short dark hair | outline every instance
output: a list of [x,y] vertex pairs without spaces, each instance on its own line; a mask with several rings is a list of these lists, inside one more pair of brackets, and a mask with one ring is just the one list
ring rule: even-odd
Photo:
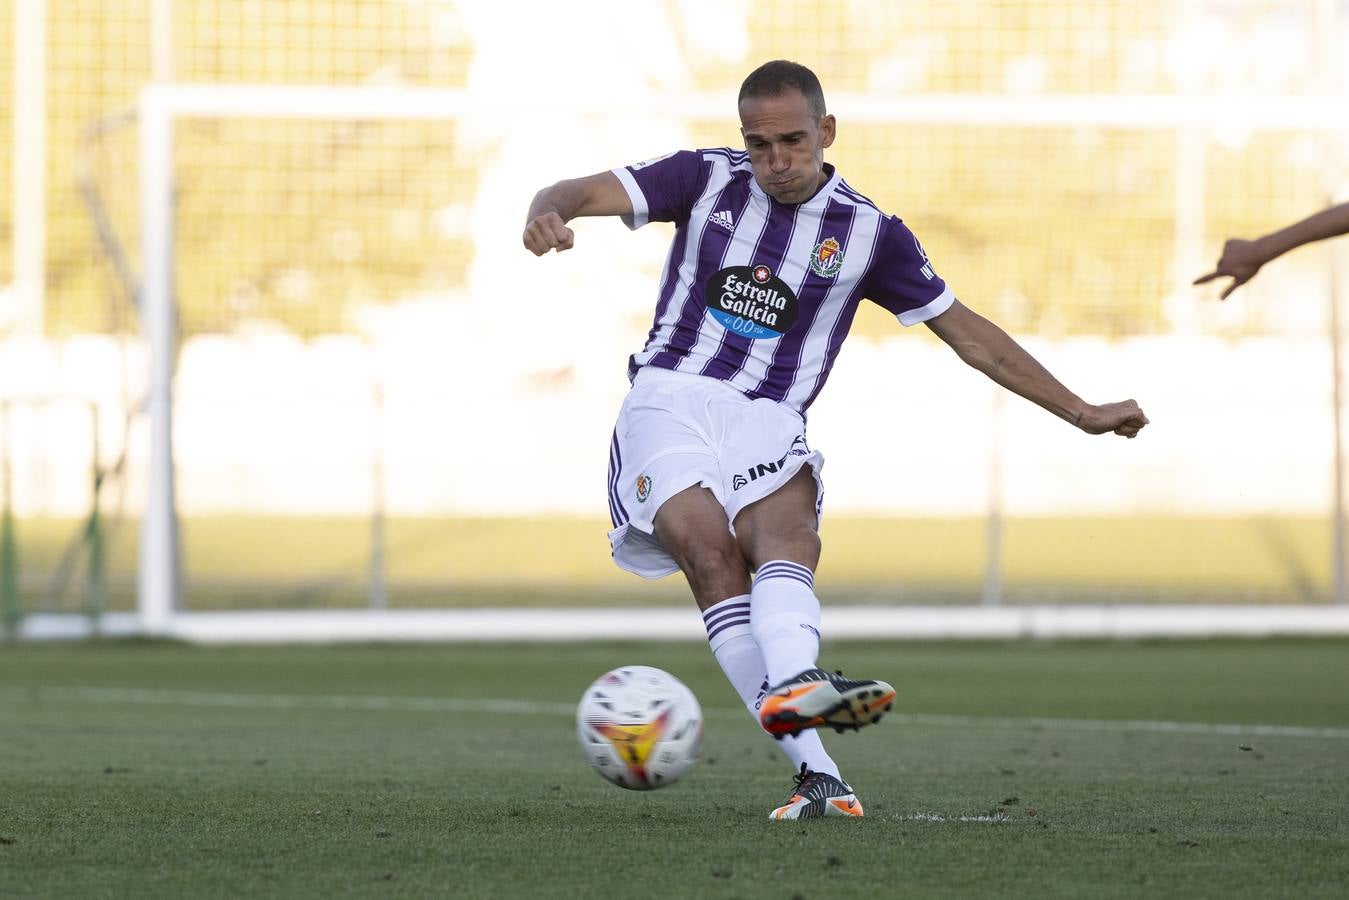
[[827,112],[822,88],[816,75],[808,67],[786,60],[774,60],[761,65],[749,74],[742,83],[737,100],[738,104],[748,98],[778,97],[790,89],[798,90],[807,101],[812,113],[822,118]]

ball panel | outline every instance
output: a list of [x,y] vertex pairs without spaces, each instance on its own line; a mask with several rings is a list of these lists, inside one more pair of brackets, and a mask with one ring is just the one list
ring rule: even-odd
[[613,783],[632,790],[647,790],[666,786],[679,780],[692,766],[701,747],[702,713],[695,696],[681,681],[663,670],[646,666],[624,666],[601,675],[584,693],[577,709],[577,733],[584,757],[596,772]]

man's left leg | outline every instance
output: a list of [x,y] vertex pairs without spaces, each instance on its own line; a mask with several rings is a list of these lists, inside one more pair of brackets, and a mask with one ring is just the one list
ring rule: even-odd
[[[731,684],[757,722],[769,685],[763,660],[751,633],[748,565],[729,529],[724,509],[709,490],[695,485],[666,500],[654,519],[656,536],[684,573],[702,613],[711,651]],[[838,776],[838,769],[824,749],[818,734],[809,731],[783,740],[778,745],[796,767]]]
[[820,605],[814,591],[813,573],[819,559],[820,543],[816,528],[817,487],[810,466],[803,466],[785,486],[741,510],[734,521],[737,539],[755,574],[751,593],[750,626],[765,663],[771,688],[761,710],[762,727],[777,736],[828,725],[839,731],[858,728],[879,720],[891,707],[896,693],[890,685],[877,681],[848,679],[818,669]]
[[[866,724],[852,715],[852,698],[879,692],[880,705],[888,709],[895,692],[882,682],[855,682],[825,673],[815,665],[819,647],[820,604],[813,591],[813,572],[819,558],[820,544],[817,532],[817,486],[810,466],[804,466],[786,485],[743,509],[735,518],[737,541],[755,573],[750,600],[749,629],[765,663],[771,685],[761,705],[760,723],[767,731],[788,741],[816,734],[811,728],[846,721],[839,729]],[[769,815],[774,820],[832,816],[861,817],[864,811],[851,786],[841,778],[837,770],[802,764],[789,800]]]

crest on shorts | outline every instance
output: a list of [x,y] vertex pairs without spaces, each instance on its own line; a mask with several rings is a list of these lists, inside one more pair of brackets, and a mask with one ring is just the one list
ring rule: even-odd
[[835,276],[842,267],[844,256],[841,250],[841,246],[836,238],[830,237],[815,246],[810,259],[810,266],[813,272],[822,277],[831,278]]
[[636,484],[636,496],[639,503],[644,502],[649,498],[652,486],[652,479],[644,474],[637,477]]

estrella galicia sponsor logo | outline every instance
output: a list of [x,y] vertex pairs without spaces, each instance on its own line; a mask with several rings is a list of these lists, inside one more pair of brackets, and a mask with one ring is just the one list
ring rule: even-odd
[[644,503],[649,498],[652,486],[652,479],[644,474],[638,477],[636,481],[636,496],[639,503]]
[[834,277],[842,267],[844,258],[839,241],[834,237],[829,237],[815,246],[810,259],[810,269],[821,277],[830,278]]
[[710,314],[729,331],[749,339],[776,338],[784,334],[795,324],[798,314],[798,301],[792,290],[765,265],[728,267],[713,274],[704,285],[705,302]]

